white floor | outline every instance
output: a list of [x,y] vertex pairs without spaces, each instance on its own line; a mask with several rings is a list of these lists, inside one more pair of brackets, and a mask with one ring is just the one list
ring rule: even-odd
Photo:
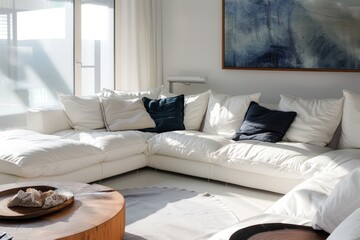
[[98,183],[119,190],[123,189],[149,187],[174,187],[196,191],[200,193],[208,192],[217,197],[232,210],[240,220],[260,214],[282,196],[282,195],[274,193],[252,189],[214,181],[177,174],[168,172],[160,171],[149,168],[145,168],[140,170],[124,174],[123,175],[107,179],[97,182]]

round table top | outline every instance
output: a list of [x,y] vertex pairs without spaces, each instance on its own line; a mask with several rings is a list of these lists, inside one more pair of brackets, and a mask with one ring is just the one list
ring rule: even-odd
[[[9,233],[15,240],[26,239],[80,239],[91,234],[97,234],[101,231],[104,231],[101,236],[108,236],[106,234],[112,237],[105,239],[119,239],[118,234],[123,234],[125,223],[125,201],[122,195],[118,192],[110,188],[96,184],[89,184],[74,182],[25,182],[19,183],[0,185],[0,192],[13,188],[37,186],[49,186],[70,190],[74,195],[74,203],[56,212],[47,215],[25,220],[0,220],[0,230]],[[113,227],[123,231],[119,233],[114,233],[112,228],[110,233],[109,227],[112,223]],[[98,228],[102,226],[107,228],[107,230]]]

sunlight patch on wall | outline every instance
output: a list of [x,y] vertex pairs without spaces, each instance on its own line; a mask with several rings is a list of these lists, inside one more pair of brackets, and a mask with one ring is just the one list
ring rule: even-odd
[[50,9],[46,9],[17,12],[17,28],[18,40],[23,40],[46,39],[65,39],[66,34],[66,13],[65,8],[54,8]]

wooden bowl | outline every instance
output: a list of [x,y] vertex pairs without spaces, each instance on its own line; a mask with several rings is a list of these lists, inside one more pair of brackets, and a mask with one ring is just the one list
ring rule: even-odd
[[[49,214],[60,210],[66,207],[74,202],[74,197],[73,193],[65,189],[58,189],[54,187],[50,186],[46,186],[42,185],[43,186],[31,186],[15,188],[7,189],[0,192],[0,219],[15,219],[13,220],[22,219],[26,219],[33,218]],[[56,190],[71,197],[67,200],[61,204],[47,209],[43,209],[39,207],[7,207],[8,203],[13,196],[20,190],[26,191],[27,188],[33,188],[37,190],[41,190],[43,192],[50,190]]]

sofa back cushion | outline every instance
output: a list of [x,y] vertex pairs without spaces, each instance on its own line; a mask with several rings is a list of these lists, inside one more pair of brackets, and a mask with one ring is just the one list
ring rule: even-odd
[[73,128],[79,130],[100,129],[105,127],[102,114],[100,103],[99,99],[97,95],[81,97],[71,95],[67,95],[59,94],[60,101],[63,107],[65,112],[68,117]]
[[252,101],[258,102],[261,94],[259,93],[248,95],[231,96],[227,95],[219,94],[212,92],[210,95],[208,105],[204,123],[203,132],[212,134],[216,134],[221,135],[228,138],[233,138],[237,130],[241,125],[244,119],[245,114],[249,106]]
[[339,144],[339,148],[360,148],[360,130],[359,126],[360,120],[360,95],[351,92],[344,89],[343,94],[345,99],[344,100],[343,112],[341,128],[341,134]]
[[320,146],[325,146],[330,143],[336,130],[340,123],[342,114],[343,98],[339,99],[306,99],[289,96],[281,95],[281,99],[279,103],[279,110],[284,111],[295,111],[297,115],[294,121],[284,136],[284,140],[295,142],[300,142],[312,144]]
[[[208,104],[209,96],[211,91],[207,91],[199,94],[190,95],[186,95],[184,101],[184,121],[185,129],[188,130],[200,130]],[[162,90],[159,97],[162,98],[177,96],[174,94],[169,92],[165,89],[162,89]]]
[[134,130],[141,129],[149,128],[153,128],[156,126],[154,121],[146,110],[143,103],[141,99],[136,98],[134,99],[124,100],[111,97],[106,98],[101,98],[101,103],[105,124],[108,131]]
[[155,99],[159,97],[160,92],[163,88],[163,86],[161,86],[159,87],[143,91],[128,91],[116,90],[112,90],[104,88],[102,92],[101,91],[101,96],[106,97],[115,97],[120,98],[124,100],[131,99],[140,98],[141,100],[144,96],[145,97],[152,99]]

